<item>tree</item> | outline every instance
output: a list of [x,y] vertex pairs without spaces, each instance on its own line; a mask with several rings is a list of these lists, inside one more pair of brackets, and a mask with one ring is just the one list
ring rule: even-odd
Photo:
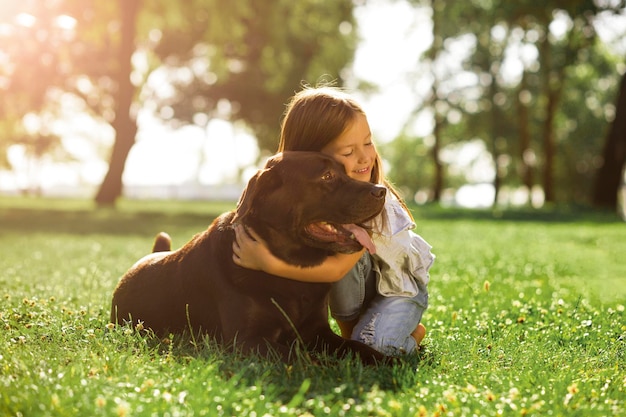
[[[110,158],[109,169],[94,200],[100,205],[113,205],[122,192],[122,176],[126,159],[134,142],[137,129],[136,115],[144,100],[156,98],[144,89],[154,71],[166,67],[191,73],[193,82],[171,79],[182,89],[173,97],[159,97],[161,105],[171,105],[177,119],[189,122],[198,112],[206,112],[209,117],[220,117],[245,122],[258,137],[262,148],[270,149],[285,102],[303,80],[315,80],[325,74],[341,80],[341,70],[352,58],[356,41],[355,23],[352,14],[353,3],[349,0],[319,2],[315,0],[293,2],[288,0],[241,1],[199,0],[176,2],[161,0],[119,0],[115,2],[102,2],[95,0],[62,0],[27,3],[26,10],[32,18],[65,17],[76,22],[69,37],[52,37],[47,31],[6,38],[8,44],[19,45],[28,40],[27,46],[11,49],[7,73],[0,61],[0,76],[9,77],[8,89],[0,81],[0,92],[24,99],[24,105],[17,110],[9,106],[0,106],[0,115],[10,107],[14,113],[10,118],[18,125],[25,112],[38,110],[37,103],[54,106],[50,91],[63,91],[81,98],[92,115],[110,123],[115,132],[115,141]],[[146,68],[138,68],[133,63],[142,59],[148,62]],[[228,103],[226,112],[217,103]],[[186,106],[191,110],[187,115],[183,110]]]
[[[32,2],[10,12],[23,11],[17,16],[27,20],[31,23],[11,33],[6,44],[13,45],[8,54],[10,72],[6,73],[8,82],[4,92],[11,98],[12,119],[18,128],[22,117],[29,112],[58,111],[60,106],[59,96],[69,93],[81,99],[87,111],[93,116],[111,123],[117,138],[112,160],[115,167],[120,154],[127,153],[134,140],[136,124],[130,110],[135,94],[135,88],[130,81],[130,58],[134,48],[134,21],[140,4],[139,0],[119,0],[115,2],[99,2],[95,0],[65,0],[52,2]],[[98,203],[109,204],[113,202],[109,196],[121,192],[121,174],[108,176],[105,185],[95,198]],[[2,112],[7,113],[6,106]]]
[[[450,145],[454,139],[448,117],[452,112],[461,112],[463,119],[454,130],[458,140],[479,138],[488,144],[496,170],[494,181],[496,195],[501,185],[524,186],[530,191],[533,187],[534,169],[542,169],[536,175],[541,181],[546,201],[575,201],[581,193],[567,184],[577,184],[579,191],[585,166],[594,166],[591,154],[597,139],[588,132],[602,130],[603,119],[588,108],[589,102],[599,101],[601,110],[605,99],[592,77],[579,77],[580,68],[592,68],[603,84],[611,83],[605,71],[606,67],[602,61],[606,55],[599,43],[594,24],[601,13],[623,13],[624,1],[598,3],[592,0],[553,0],[541,3],[531,0],[512,2],[497,0],[446,3],[445,19],[439,18],[439,0],[432,0],[434,40],[425,61],[434,62],[441,59],[450,45],[463,38],[474,41],[464,63],[465,75],[474,74],[475,85],[451,91],[452,78],[434,78],[432,98],[423,107],[437,107],[437,111],[432,111],[436,152]],[[510,60],[518,60],[519,76],[505,70]],[[514,160],[517,170],[508,169]],[[425,1],[414,0],[421,6]],[[585,153],[575,153],[583,148]],[[439,87],[447,84],[447,89]]]
[[[154,54],[165,67],[190,70],[192,79],[173,79],[172,83],[176,88],[175,94],[165,98],[152,95],[160,108],[166,107],[173,110],[169,121],[191,123],[200,112],[209,118],[220,117],[233,121],[242,121],[253,131],[262,149],[275,150],[279,117],[287,100],[301,80],[326,74],[339,78],[339,72],[352,57],[355,43],[351,2],[347,0],[329,3],[277,1],[220,2],[205,0],[189,4],[179,4],[174,8],[167,2],[151,4],[153,16],[161,14],[168,16],[171,22],[160,28],[160,38],[153,50]],[[95,200],[100,204],[112,204],[121,193],[121,181],[124,164],[134,141],[137,124],[125,117],[118,126],[125,131],[115,129],[118,133],[107,175]],[[131,45],[133,24],[136,13],[126,10],[123,14],[123,41]],[[132,49],[122,49],[120,58],[130,63]],[[120,102],[131,109],[128,95]],[[131,66],[125,66],[127,80],[130,76]],[[226,112],[220,103],[228,103]]]
[[[394,161],[390,164],[388,175],[398,187],[400,192],[410,200],[413,195],[417,191],[422,191],[431,190],[436,173],[435,174],[433,164],[428,164],[421,162],[428,159],[428,155],[432,152],[432,148],[428,148],[421,140],[404,134],[402,134],[390,143],[384,143],[380,145],[381,154],[389,161]],[[432,199],[431,195],[426,197]],[[430,194],[429,191],[424,194]]]
[[594,45],[582,51],[577,60],[577,64],[566,71],[567,87],[563,92],[555,125],[558,158],[555,165],[555,200],[585,205],[591,204],[594,185],[594,173],[600,166],[602,159],[602,151],[608,128],[615,114],[615,101],[620,81],[619,72],[623,59],[611,53],[607,46],[598,41]]
[[353,14],[353,2],[349,0],[320,2],[316,1],[294,1],[257,0],[244,2],[232,2],[222,5],[219,16],[202,9],[190,8],[182,10],[185,24],[179,27],[171,27],[163,32],[163,38],[155,51],[172,73],[181,68],[191,68],[192,72],[174,82],[176,93],[163,97],[153,97],[160,103],[158,107],[172,108],[170,121],[175,124],[190,123],[201,113],[200,119],[222,118],[234,122],[242,122],[252,130],[261,149],[273,153],[277,149],[280,118],[286,103],[303,81],[314,84],[322,77],[342,83],[342,70],[352,59],[356,45],[356,24]]
[[[416,75],[411,77],[411,84],[418,85],[425,73],[430,82],[430,88],[422,106],[413,110],[404,128],[405,132],[398,138],[399,142],[398,148],[402,149],[411,141],[406,132],[423,111],[428,111],[432,116],[433,120],[432,124],[433,128],[429,139],[433,139],[428,153],[432,166],[431,187],[430,200],[440,202],[446,181],[446,174],[445,165],[441,158],[441,151],[447,143],[455,141],[454,136],[448,133],[449,125],[447,116],[450,112],[460,109],[461,105],[452,98],[449,92],[455,74],[446,66],[446,60],[450,59],[450,52],[444,42],[459,35],[457,24],[464,9],[463,4],[457,2],[448,4],[443,0],[410,0],[417,7],[429,7],[431,11],[432,31],[433,42],[420,58],[420,63],[416,65]],[[401,159],[393,160],[392,177],[400,179],[423,178],[415,173],[400,173],[415,164],[405,164],[404,159],[414,153],[389,152]],[[418,186],[422,187],[421,181],[413,181],[403,184],[406,188]],[[394,146],[386,146],[388,150]]]
[[626,165],[626,73],[623,74],[616,103],[616,109],[615,116],[605,142],[604,149],[602,155],[603,162],[596,174],[593,195],[593,204],[597,207],[617,211],[618,207],[618,197],[620,188],[624,180],[624,169]]
[[106,205],[113,205],[118,197],[122,195],[122,177],[125,163],[129,153],[135,141],[135,136],[137,132],[137,120],[131,112],[131,108],[135,94],[135,88],[131,82],[132,64],[131,60],[135,47],[136,22],[140,7],[140,0],[118,0],[120,17],[120,34],[115,53],[119,65],[111,76],[117,87],[114,93],[114,118],[111,123],[115,132],[115,139],[109,163],[109,169],[95,197],[96,203],[101,206]]
[[433,43],[428,53],[428,57],[431,64],[432,86],[430,99],[433,116],[433,145],[431,151],[431,159],[434,167],[433,190],[433,200],[437,202],[441,200],[442,192],[444,185],[444,170],[440,155],[443,142],[443,130],[445,127],[445,116],[442,109],[448,106],[439,91],[441,75],[434,69],[444,49],[443,45],[444,37],[442,28],[445,5],[442,0],[431,0],[433,28]]
[[[593,0],[562,1],[557,0],[540,3],[531,0],[514,2],[495,2],[483,13],[492,13],[494,19],[477,38],[491,38],[494,29],[499,26],[505,34],[503,45],[491,45],[475,52],[472,57],[472,62],[477,62],[479,71],[490,74],[492,80],[489,89],[492,105],[488,111],[492,117],[492,137],[496,142],[500,138],[512,148],[511,140],[506,141],[506,136],[518,138],[517,147],[520,160],[520,182],[530,189],[532,184],[529,156],[535,153],[529,140],[529,132],[535,131],[541,142],[540,159],[542,163],[542,186],[546,202],[555,202],[555,161],[557,157],[557,118],[560,113],[561,100],[568,81],[567,70],[577,64],[580,52],[593,46],[597,37],[592,18],[599,12]],[[537,52],[537,66],[524,67],[518,83],[519,88],[504,85],[502,71],[506,49],[521,41],[510,36],[520,30],[525,34],[522,38],[533,39],[533,45]],[[517,102],[518,106],[512,106],[507,110],[509,122],[519,130],[513,136],[503,128],[502,121],[507,119],[502,112],[504,108],[493,99],[499,95],[504,98],[501,103]],[[550,27],[558,18],[562,22],[570,21],[571,25],[561,37],[551,33]],[[494,145],[492,149],[496,168],[496,183],[500,183],[499,148]],[[486,55],[491,55],[489,67],[480,64]],[[527,114],[528,102],[534,101],[533,114]],[[515,110],[522,110],[516,115],[510,112]],[[502,51],[494,56],[494,50]]]
[[[22,144],[39,156],[44,149],[53,149],[59,140],[49,140],[53,137],[43,124],[41,133],[28,132],[22,122],[22,118],[29,113],[34,115],[44,112],[55,113],[56,107],[52,104],[50,86],[58,85],[67,74],[64,70],[68,63],[67,41],[71,36],[71,22],[59,22],[62,11],[56,8],[51,8],[50,13],[40,16],[27,13],[18,2],[7,2],[0,7],[0,24],[3,28],[0,32],[0,120],[0,167],[9,167],[6,150],[13,144]],[[63,51],[57,55],[50,51]]]

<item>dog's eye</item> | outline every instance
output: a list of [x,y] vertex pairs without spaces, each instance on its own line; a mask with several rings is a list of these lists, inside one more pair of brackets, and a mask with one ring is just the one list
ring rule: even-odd
[[332,171],[328,171],[324,173],[321,178],[325,181],[329,181],[333,179],[335,176],[335,175]]

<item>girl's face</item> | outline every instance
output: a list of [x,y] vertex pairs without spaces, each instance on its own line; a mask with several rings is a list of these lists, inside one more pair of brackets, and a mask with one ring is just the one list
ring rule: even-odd
[[377,152],[372,140],[370,128],[365,115],[359,114],[355,120],[344,130],[342,134],[321,149],[321,152],[332,157],[339,162],[343,164],[348,176],[354,179],[367,182],[371,181],[372,173],[377,156]]

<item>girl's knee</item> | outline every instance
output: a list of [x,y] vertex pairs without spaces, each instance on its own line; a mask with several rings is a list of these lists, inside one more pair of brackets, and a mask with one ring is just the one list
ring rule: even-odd
[[376,313],[371,316],[367,322],[363,323],[356,327],[353,334],[353,339],[357,340],[375,349],[384,354],[391,356],[398,356],[413,352],[417,347],[416,341],[411,334],[411,330],[406,329],[390,329],[380,323],[381,319],[381,313]]

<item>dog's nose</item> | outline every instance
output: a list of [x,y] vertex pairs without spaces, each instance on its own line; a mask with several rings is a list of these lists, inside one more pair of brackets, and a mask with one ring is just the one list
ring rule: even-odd
[[378,185],[374,185],[372,188],[371,193],[373,196],[379,199],[384,198],[386,193],[386,189],[384,186]]

